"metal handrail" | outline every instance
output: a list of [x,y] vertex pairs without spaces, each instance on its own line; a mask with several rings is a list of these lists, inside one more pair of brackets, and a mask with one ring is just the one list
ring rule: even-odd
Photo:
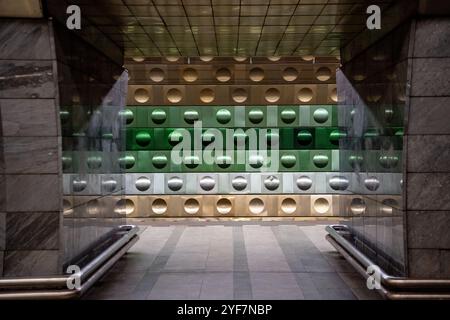
[[0,299],[66,299],[78,297],[84,293],[103,275],[109,270],[116,261],[120,259],[139,238],[137,234],[139,227],[132,225],[119,226],[118,231],[125,232],[121,237],[88,264],[77,274],[80,278],[81,285],[80,288],[71,290],[67,288],[67,282],[74,274],[64,276],[33,278],[16,278],[0,279]]
[[[380,276],[381,288],[377,290],[385,297],[389,299],[450,299],[450,279],[415,279],[403,277],[398,277],[390,276],[380,269]],[[328,234],[326,238],[338,251],[366,280],[370,276],[366,271],[368,267],[376,264],[358,250],[346,239],[338,232],[349,232],[348,227],[343,225],[331,225],[326,227]]]

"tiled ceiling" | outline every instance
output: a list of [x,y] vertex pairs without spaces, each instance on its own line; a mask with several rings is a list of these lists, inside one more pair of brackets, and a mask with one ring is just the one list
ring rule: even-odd
[[142,56],[170,56],[174,55],[189,56],[275,56],[309,55],[332,56],[339,56],[339,47],[347,42],[364,29],[367,16],[366,9],[369,4],[377,4],[384,10],[393,0],[374,0],[369,2],[365,0],[127,0],[85,1],[71,1],[79,4],[82,8],[82,15],[103,32],[119,46],[124,49],[127,57]]

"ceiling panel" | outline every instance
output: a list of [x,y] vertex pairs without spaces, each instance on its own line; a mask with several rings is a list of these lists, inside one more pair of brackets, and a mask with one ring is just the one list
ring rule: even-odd
[[[366,0],[116,0],[112,1],[100,0],[98,1],[80,1],[83,16],[93,24],[98,26],[109,38],[125,51],[126,55],[197,55],[201,54],[222,55],[287,55],[322,54],[339,55],[339,47],[349,41],[364,29],[366,16],[365,9],[367,5]],[[394,0],[372,0],[369,4],[378,4],[384,8]]]

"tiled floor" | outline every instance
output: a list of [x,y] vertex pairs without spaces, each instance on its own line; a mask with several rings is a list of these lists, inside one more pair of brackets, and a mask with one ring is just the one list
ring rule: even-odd
[[108,274],[93,287],[84,298],[89,299],[334,299],[379,299],[378,294],[367,289],[364,281],[325,239],[324,221],[316,223],[306,222],[274,222],[174,223],[170,224],[154,222],[147,226],[141,226],[140,239],[122,259],[118,261]]

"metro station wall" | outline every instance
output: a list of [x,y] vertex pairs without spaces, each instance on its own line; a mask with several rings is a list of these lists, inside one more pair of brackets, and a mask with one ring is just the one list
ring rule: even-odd
[[[347,174],[342,174],[339,165],[339,141],[345,134],[338,125],[336,101],[335,71],[339,63],[335,58],[292,57],[286,58],[273,57],[265,58],[198,57],[192,58],[169,57],[144,59],[138,58],[127,61],[126,66],[130,73],[127,107],[125,111],[127,120],[127,150],[122,162],[126,169],[127,217],[212,216],[220,217],[235,216],[327,216],[340,215],[346,199],[341,196],[350,185],[352,178]],[[237,151],[211,165],[203,163],[196,165],[188,164],[189,159],[178,165],[174,165],[170,157],[174,144],[169,141],[179,128],[184,128],[192,134],[195,120],[202,121],[203,141],[192,149],[207,149],[208,129],[216,129],[226,135],[226,129],[253,128],[259,133],[266,129],[275,129],[280,131],[266,134],[258,139],[273,139],[275,133],[279,141],[279,154],[271,153],[270,143],[268,156],[276,156],[280,166],[275,170],[262,171],[264,158],[246,142],[245,150]],[[234,157],[246,158],[244,164],[225,163]]]

